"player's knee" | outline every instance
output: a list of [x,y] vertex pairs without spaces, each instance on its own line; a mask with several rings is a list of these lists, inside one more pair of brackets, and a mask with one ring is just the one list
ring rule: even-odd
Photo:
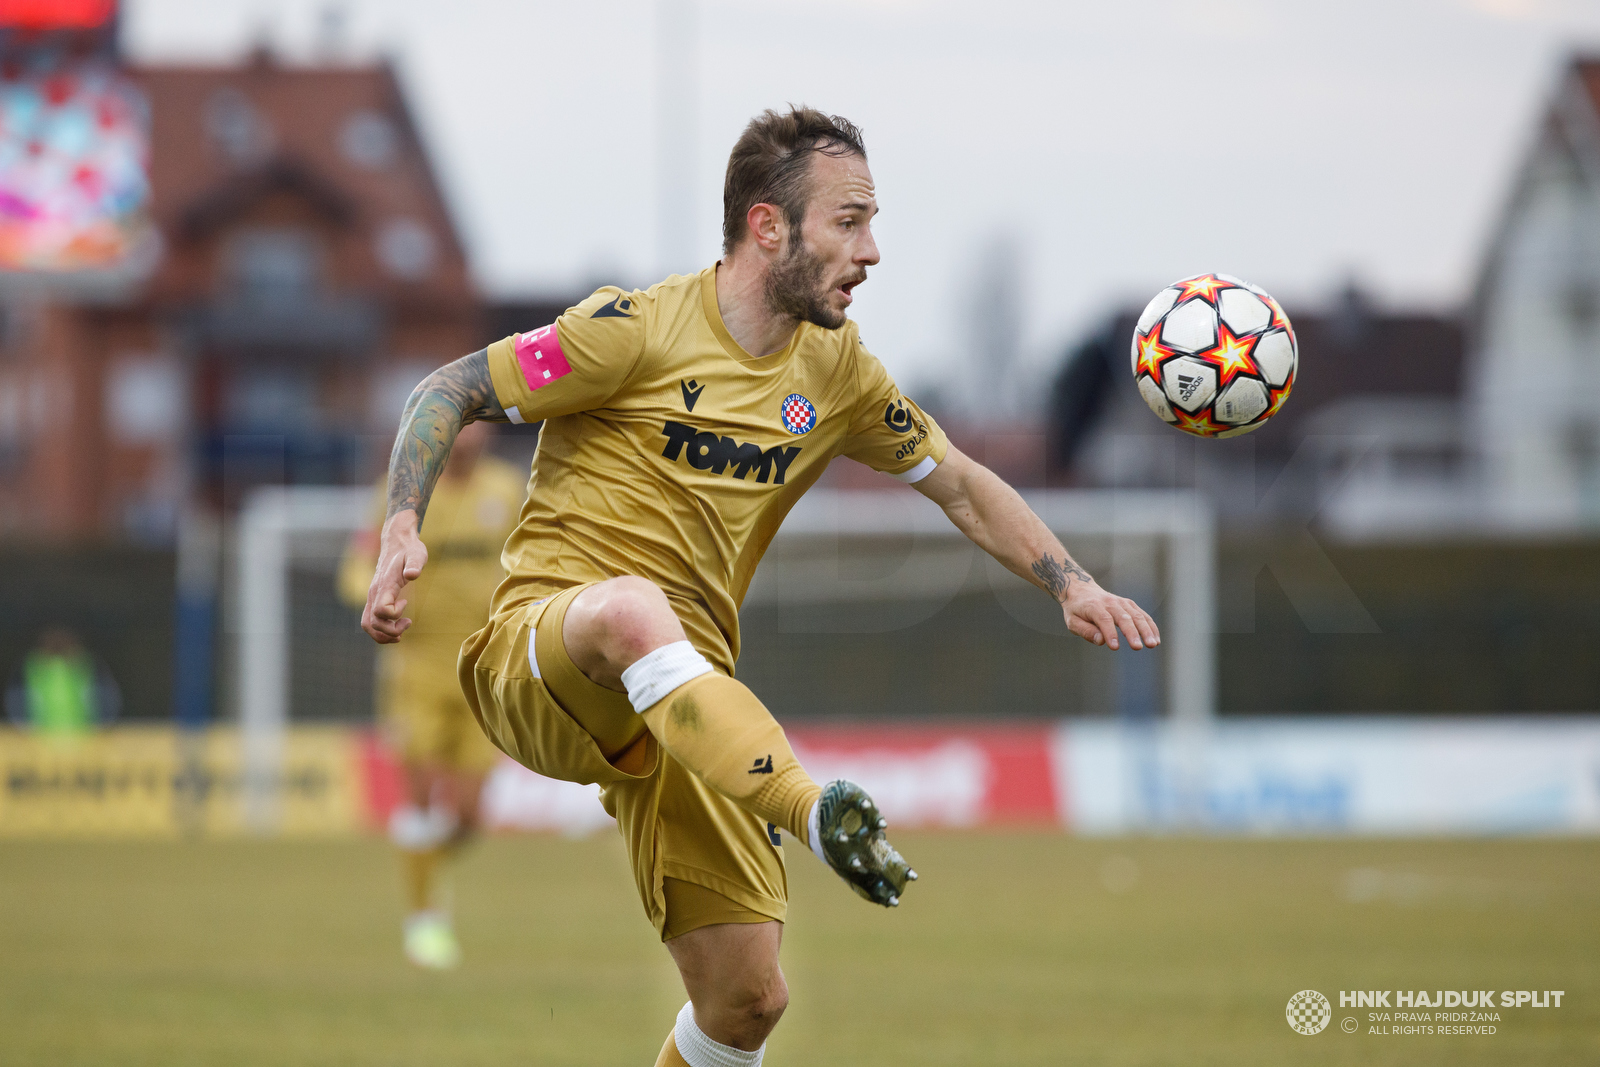
[[[701,1026],[715,1040],[750,1052],[762,1046],[776,1027],[788,1003],[787,991],[779,997],[766,996],[753,1000],[743,1001],[734,1006],[726,1006],[714,1016],[716,1021],[713,1026],[710,1019],[702,1017]],[[697,1004],[697,1016],[701,1012]]]
[[753,985],[736,998],[736,1011],[741,1020],[747,1039],[753,1043],[762,1042],[776,1025],[787,1007],[789,1000],[789,992],[781,972],[777,972],[766,981]]
[[752,1018],[766,1023],[769,1027],[775,1026],[788,1006],[789,1000],[789,992],[786,984],[780,975],[775,986],[770,988],[766,992],[756,1003],[752,1011]]
[[681,628],[664,593],[652,582],[634,575],[607,580],[594,588],[592,601],[587,605],[593,625],[609,659],[622,665],[629,664],[660,645],[682,637]]

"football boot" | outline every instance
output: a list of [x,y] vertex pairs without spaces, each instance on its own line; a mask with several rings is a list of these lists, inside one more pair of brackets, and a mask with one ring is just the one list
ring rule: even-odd
[[918,877],[895,848],[887,842],[885,834],[887,823],[868,794],[857,784],[841,779],[826,784],[819,799],[817,825],[811,829],[818,834],[821,854],[827,864],[863,898],[886,907],[897,907],[906,884]]

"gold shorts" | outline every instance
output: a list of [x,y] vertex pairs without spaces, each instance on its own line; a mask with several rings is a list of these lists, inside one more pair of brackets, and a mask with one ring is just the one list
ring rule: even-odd
[[460,635],[407,635],[399,645],[380,650],[378,684],[380,729],[399,756],[408,763],[441,766],[460,773],[487,775],[501,755],[484,734],[463,694],[456,669],[460,648]]
[[[717,793],[645,735],[635,775],[608,762],[594,738],[579,722],[615,724],[611,734],[629,731],[637,718],[626,696],[592,683],[568,657],[562,637],[566,608],[587,585],[579,585],[539,602],[514,608],[496,616],[462,646],[459,663],[461,686],[485,733],[509,756],[541,775],[562,780],[602,785],[601,804],[618,821],[645,911],[664,940],[712,923],[787,919],[787,879],[778,831]],[[665,891],[665,879],[689,884],[711,892]],[[528,654],[530,633],[534,635],[536,673]]]

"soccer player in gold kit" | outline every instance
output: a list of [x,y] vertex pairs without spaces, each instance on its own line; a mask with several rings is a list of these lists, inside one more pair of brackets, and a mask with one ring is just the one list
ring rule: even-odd
[[[455,966],[461,955],[440,885],[440,867],[455,856],[476,830],[482,782],[501,755],[485,736],[463,694],[456,675],[461,642],[487,622],[492,594],[504,576],[499,555],[516,522],[524,497],[524,480],[514,466],[484,452],[489,426],[475,423],[459,434],[431,501],[426,539],[432,562],[427,573],[406,588],[406,612],[415,621],[404,643],[380,649],[377,702],[382,733],[402,764],[406,798],[390,819],[389,833],[401,855],[408,899],[403,944],[407,957],[418,966],[439,969]],[[387,495],[381,492],[372,527],[351,537],[339,573],[340,596],[357,607],[363,605],[375,566]]]
[[544,421],[527,503],[503,556],[509,578],[496,591],[490,622],[461,647],[460,681],[482,725],[500,749],[543,775],[598,784],[627,844],[641,901],[681,972],[689,997],[656,1063],[702,1067],[756,1065],[788,999],[778,960],[787,889],[778,828],[788,831],[867,899],[892,907],[915,874],[884,838],[884,824],[862,789],[845,781],[817,785],[797,762],[781,729],[754,694],[732,677],[739,650],[738,604],[782,517],[838,454],[913,483],[981,548],[1059,601],[1069,630],[1094,644],[1146,648],[1160,640],[1152,619],[1134,603],[1101,589],[1008,485],[950,445],[938,425],[900,392],[846,316],[855,288],[880,257],[869,226],[878,207],[860,131],[844,120],[804,108],[758,115],[733,147],[724,184],[724,259],[694,276],[674,276],[642,292],[603,288],[547,326],[515,335],[434,372],[412,395],[390,461],[388,516],[362,625],[381,644],[404,637],[403,587],[422,573],[429,557],[417,534],[435,481],[460,427],[477,420]]

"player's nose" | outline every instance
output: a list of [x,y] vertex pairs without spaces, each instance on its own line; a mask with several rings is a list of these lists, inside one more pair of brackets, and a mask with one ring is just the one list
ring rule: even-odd
[[854,261],[864,266],[874,266],[880,261],[880,254],[870,229],[865,229],[864,237],[857,250]]

